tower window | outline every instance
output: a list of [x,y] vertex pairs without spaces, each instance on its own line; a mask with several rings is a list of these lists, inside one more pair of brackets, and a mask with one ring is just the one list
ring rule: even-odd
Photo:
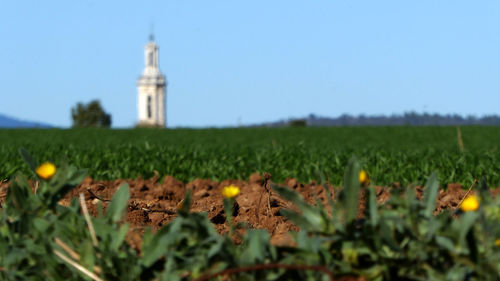
[[151,102],[152,100],[151,96],[148,96],[147,101],[147,111],[148,119],[151,119],[152,117],[152,113]]
[[148,64],[149,66],[153,66],[153,52],[149,52],[148,55]]

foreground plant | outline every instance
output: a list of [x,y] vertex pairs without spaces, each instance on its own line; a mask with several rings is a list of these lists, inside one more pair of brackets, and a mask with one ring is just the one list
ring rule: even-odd
[[[452,212],[448,210],[433,216],[438,190],[437,175],[432,174],[425,185],[423,200],[417,199],[413,188],[408,187],[402,197],[399,190],[394,190],[391,199],[379,208],[373,186],[361,189],[362,178],[357,160],[351,159],[344,178],[344,187],[339,193],[336,202],[329,200],[329,213],[319,200],[315,206],[308,205],[296,192],[284,187],[274,186],[275,190],[283,197],[293,202],[301,211],[282,210],[284,215],[301,227],[301,231],[295,234],[298,249],[302,254],[294,258],[315,256],[317,260],[327,264],[336,274],[361,276],[370,280],[498,280],[500,276],[500,248],[494,246],[500,233],[500,221],[498,214],[500,199],[492,200],[485,182],[481,186],[478,198],[470,197],[464,201],[462,208],[465,213],[454,220]],[[366,197],[366,208],[362,217],[358,216],[358,205],[362,189]],[[325,184],[325,192],[329,194],[329,189]],[[479,209],[479,201],[484,203]]]
[[[242,238],[242,244],[238,246],[229,238],[219,235],[205,213],[191,213],[189,209],[191,204],[191,195],[189,191],[179,207],[177,218],[153,234],[150,228],[145,229],[140,255],[124,241],[129,229],[129,224],[123,222],[128,201],[130,197],[128,184],[122,184],[109,202],[98,202],[98,217],[89,217],[82,193],[80,201],[75,198],[67,207],[56,203],[63,198],[66,193],[82,181],[86,173],[64,163],[58,167],[51,177],[43,180],[37,193],[32,192],[26,177],[19,173],[10,183],[6,200],[0,208],[0,280],[119,280],[189,280],[225,269],[277,261],[280,257],[274,247],[269,244],[269,234],[262,230],[249,230]],[[287,276],[287,272],[271,271],[264,272],[242,272],[235,275],[248,280],[268,280],[273,276]],[[26,150],[21,150],[21,154],[35,176],[40,177],[47,175],[39,170],[39,166]],[[233,200],[237,193],[234,186],[230,190],[228,200]],[[106,204],[106,211],[104,214],[102,204]]]
[[[75,198],[67,207],[58,204],[65,194],[83,180],[85,172],[64,163],[55,167],[54,173],[37,173],[38,163],[25,151],[21,149],[21,154],[28,164],[35,178],[41,179],[39,190],[33,193],[25,175],[19,174],[11,181],[6,200],[0,208],[0,280],[211,280],[222,277],[235,280],[331,280],[343,276],[360,276],[368,280],[500,280],[500,262],[500,199],[491,197],[485,180],[477,191],[477,200],[466,203],[469,208],[458,216],[448,210],[434,215],[438,186],[435,173],[428,178],[422,201],[417,199],[413,188],[409,187],[401,194],[401,190],[394,189],[390,201],[378,207],[375,189],[360,178],[360,165],[356,159],[351,159],[344,175],[344,187],[336,193],[337,200],[333,202],[329,187],[325,185],[328,203],[324,205],[319,199],[315,205],[310,205],[289,187],[272,186],[282,197],[294,203],[299,210],[280,210],[283,214],[302,229],[294,234],[297,247],[275,247],[269,243],[270,234],[263,230],[247,229],[237,245],[231,235],[219,235],[205,213],[191,213],[191,198],[189,190],[179,206],[176,219],[164,226],[154,234],[150,228],[145,228],[140,254],[125,242],[129,226],[124,220],[130,193],[127,184],[120,186],[109,202],[99,202],[97,217],[89,217],[82,193],[80,201]],[[235,185],[223,189],[225,213],[231,232],[233,207],[240,190]],[[360,196],[366,196],[365,214],[358,214]],[[53,174],[45,180],[41,176]]]
[[233,237],[234,228],[232,222],[233,212],[235,204],[235,199],[234,199],[240,192],[240,191],[239,187],[232,185],[228,186],[224,186],[222,190],[222,194],[224,198],[223,200],[224,210],[229,229],[229,237]]

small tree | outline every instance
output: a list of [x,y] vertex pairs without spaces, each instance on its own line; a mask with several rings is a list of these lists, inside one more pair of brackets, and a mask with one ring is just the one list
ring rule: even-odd
[[79,103],[71,109],[71,113],[73,121],[73,127],[100,127],[109,128],[111,125],[111,115],[106,113],[98,100],[94,100],[87,104]]

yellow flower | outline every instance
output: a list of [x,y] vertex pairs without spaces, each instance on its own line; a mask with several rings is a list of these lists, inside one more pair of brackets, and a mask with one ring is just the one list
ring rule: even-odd
[[53,164],[49,162],[46,162],[37,167],[35,171],[37,175],[41,178],[45,180],[49,180],[56,172],[56,166]]
[[226,198],[233,198],[239,194],[240,192],[240,191],[239,187],[235,186],[231,184],[232,185],[224,187],[222,191],[222,195]]
[[495,244],[496,246],[500,246],[500,239],[496,239]]
[[479,205],[479,198],[475,195],[470,195],[464,200],[460,206],[461,210],[465,212],[471,211],[475,211],[478,209]]
[[368,173],[364,170],[361,170],[359,173],[359,180],[361,184],[362,185],[364,186],[369,184],[370,182]]

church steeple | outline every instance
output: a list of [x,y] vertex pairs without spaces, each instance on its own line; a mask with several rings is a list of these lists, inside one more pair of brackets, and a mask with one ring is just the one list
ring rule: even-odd
[[155,36],[151,35],[150,40],[145,47],[145,67],[144,74],[159,74],[158,49],[158,47],[154,41],[154,37]]
[[154,41],[154,36],[152,32],[149,38],[151,40],[146,44],[144,53],[145,57],[145,67],[142,75],[138,81],[138,113],[139,125],[165,127],[166,125],[165,115],[166,105],[166,89],[167,83],[164,75],[160,72],[159,65],[159,49],[157,45]]

